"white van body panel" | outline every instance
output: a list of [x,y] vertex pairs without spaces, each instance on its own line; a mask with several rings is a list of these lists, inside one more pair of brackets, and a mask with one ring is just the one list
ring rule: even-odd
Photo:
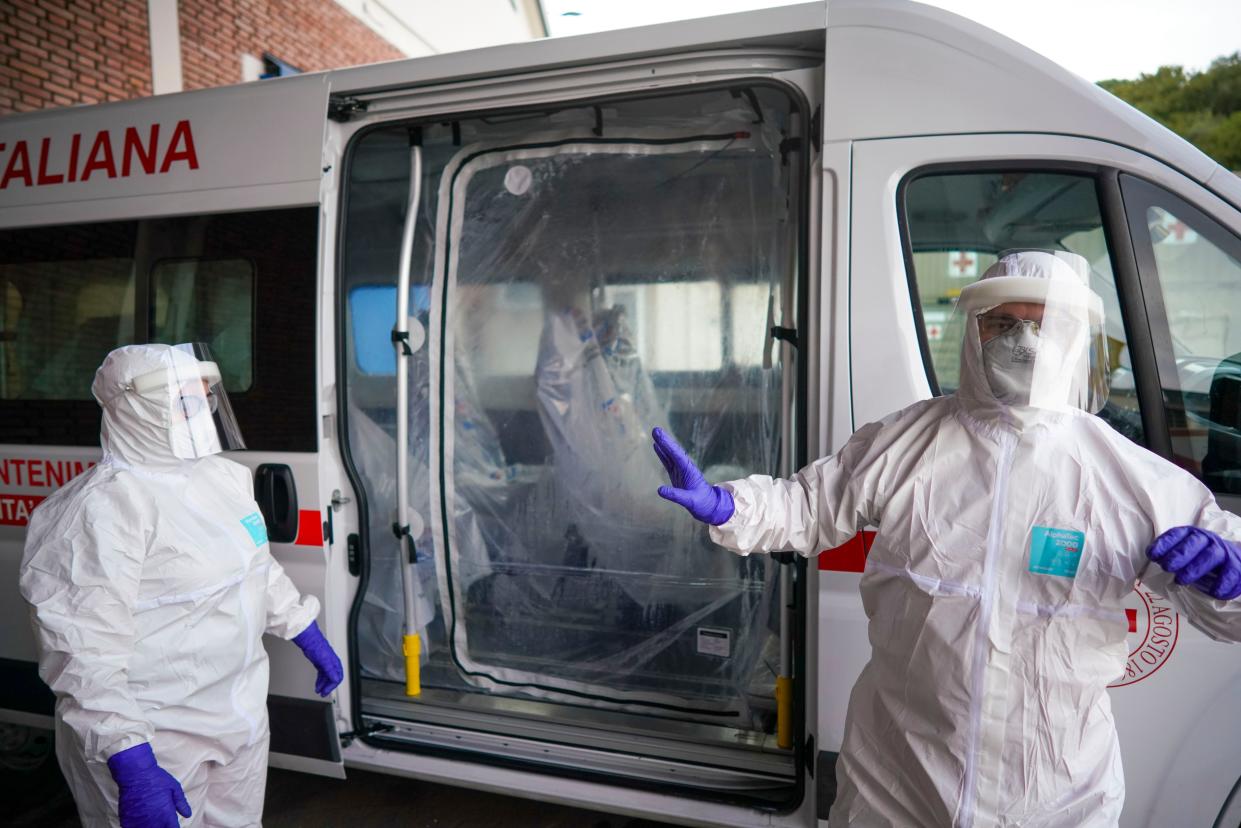
[[[326,75],[306,75],[267,85],[256,83],[91,106],[50,110],[0,118],[0,169],[7,165],[21,143],[30,156],[32,187],[12,178],[0,193],[0,227],[174,215],[312,204],[318,200],[322,143],[328,88]],[[157,127],[153,171],[146,172],[136,151],[127,151],[126,132],[131,129],[144,148],[150,149],[152,128]],[[111,165],[106,164],[105,147],[92,154],[96,141],[107,141]],[[192,144],[194,163],[176,157]],[[98,163],[94,169],[86,169],[93,157]],[[178,124],[185,124],[178,138]]]
[[1088,136],[1111,141],[1160,158],[1199,181],[1205,181],[1219,165],[1189,143],[1109,93],[1020,44],[967,19],[931,6],[897,0],[846,0],[830,3],[826,58],[827,97],[826,140],[944,134],[1030,132]]

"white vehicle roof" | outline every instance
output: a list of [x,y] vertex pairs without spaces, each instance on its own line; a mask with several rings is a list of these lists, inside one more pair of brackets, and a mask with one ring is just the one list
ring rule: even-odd
[[1222,167],[1186,141],[1106,91],[1014,41],[965,18],[934,7],[903,0],[833,0],[829,3],[825,130],[826,140],[957,133],[1040,132],[1087,136],[1110,141],[1156,156],[1204,183]]
[[488,75],[549,71],[607,59],[619,61],[696,50],[761,48],[823,53],[825,17],[827,33],[825,140],[842,140],[969,132],[1041,132],[1083,135],[1109,140],[1158,157],[1203,182],[1224,169],[1185,140],[1101,88],[1018,43],[959,15],[909,0],[832,0],[595,34],[550,39],[347,69],[330,74],[333,95],[359,94],[400,87],[462,82]]
[[[119,156],[127,128],[147,137],[151,124],[160,123],[165,143],[178,121],[191,118],[198,166],[176,163],[151,175],[121,176],[97,172],[90,181],[69,180],[55,186],[23,186],[19,180],[0,191],[0,225],[50,221],[53,204],[193,192],[204,194],[195,211],[228,209],[236,187],[270,187],[272,203],[314,203],[323,165],[324,123],[330,101],[400,89],[435,89],[439,93],[481,82],[477,79],[573,71],[572,67],[713,50],[765,50],[775,54],[805,54],[821,60],[826,39],[825,141],[951,133],[1038,132],[1082,135],[1113,142],[1156,156],[1234,200],[1241,196],[1240,181],[1185,141],[1105,91],[1013,41],[957,15],[907,0],[833,0],[617,31],[527,42],[108,104],[51,110],[0,118],[0,141],[10,152],[22,140],[32,155],[50,136],[48,170],[67,170],[71,135],[80,132],[84,144],[106,129]],[[104,217],[123,204],[86,210]],[[185,212],[180,203],[168,212]]]

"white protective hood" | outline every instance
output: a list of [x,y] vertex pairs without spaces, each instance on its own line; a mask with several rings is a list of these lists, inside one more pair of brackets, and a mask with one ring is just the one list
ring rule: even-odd
[[[960,365],[960,384],[956,394],[964,409],[979,421],[1019,429],[1078,410],[1097,413],[1107,398],[1106,362],[1103,358],[1103,300],[1089,287],[1089,265],[1083,257],[1069,252],[1028,250],[1005,253],[976,281],[963,289],[956,309],[964,318]],[[1037,338],[1042,344],[1028,374],[1032,386],[1027,404],[1013,404],[1000,400],[990,382],[979,334],[978,314],[1003,304],[1016,302],[1044,305],[1047,320]]]
[[[167,471],[184,469],[188,457],[219,452],[218,439],[215,446],[200,447],[211,442],[214,429],[209,417],[204,418],[203,429],[196,432],[173,420],[174,405],[171,396],[175,391],[175,376],[194,376],[200,373],[199,363],[190,354],[168,345],[126,345],[109,353],[98,370],[92,385],[92,392],[103,410],[100,440],[105,457],[111,456],[129,465]],[[145,393],[135,393],[133,387],[135,379],[156,375],[163,370],[170,377],[169,381],[154,384]]]

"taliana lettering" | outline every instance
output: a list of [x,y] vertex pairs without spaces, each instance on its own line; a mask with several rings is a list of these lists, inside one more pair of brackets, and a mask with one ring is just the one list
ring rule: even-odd
[[0,157],[7,151],[3,173],[0,177],[0,190],[13,186],[35,187],[53,186],[91,180],[125,178],[134,175],[151,175],[169,173],[178,163],[190,170],[198,170],[199,164],[190,120],[180,120],[169,130],[162,129],[159,123],[152,124],[145,130],[133,126],[115,130],[103,129],[89,137],[80,133],[65,137],[44,137],[36,139],[19,139],[10,146],[0,141]]

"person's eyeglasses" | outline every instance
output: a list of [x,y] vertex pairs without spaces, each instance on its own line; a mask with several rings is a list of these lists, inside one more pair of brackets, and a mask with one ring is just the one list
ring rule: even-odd
[[989,339],[1016,331],[1027,322],[1031,325],[1031,332],[1039,336],[1043,330],[1054,331],[1057,336],[1068,335],[1080,330],[1086,323],[1085,319],[1077,314],[1058,308],[1045,310],[1038,320],[1025,319],[1006,313],[998,313],[994,310],[976,314],[981,338]]
[[1027,320],[1007,314],[979,313],[977,317],[980,335],[988,339],[1004,335],[1017,330],[1027,321],[1031,323],[1033,333],[1038,335],[1042,322],[1036,320]]

